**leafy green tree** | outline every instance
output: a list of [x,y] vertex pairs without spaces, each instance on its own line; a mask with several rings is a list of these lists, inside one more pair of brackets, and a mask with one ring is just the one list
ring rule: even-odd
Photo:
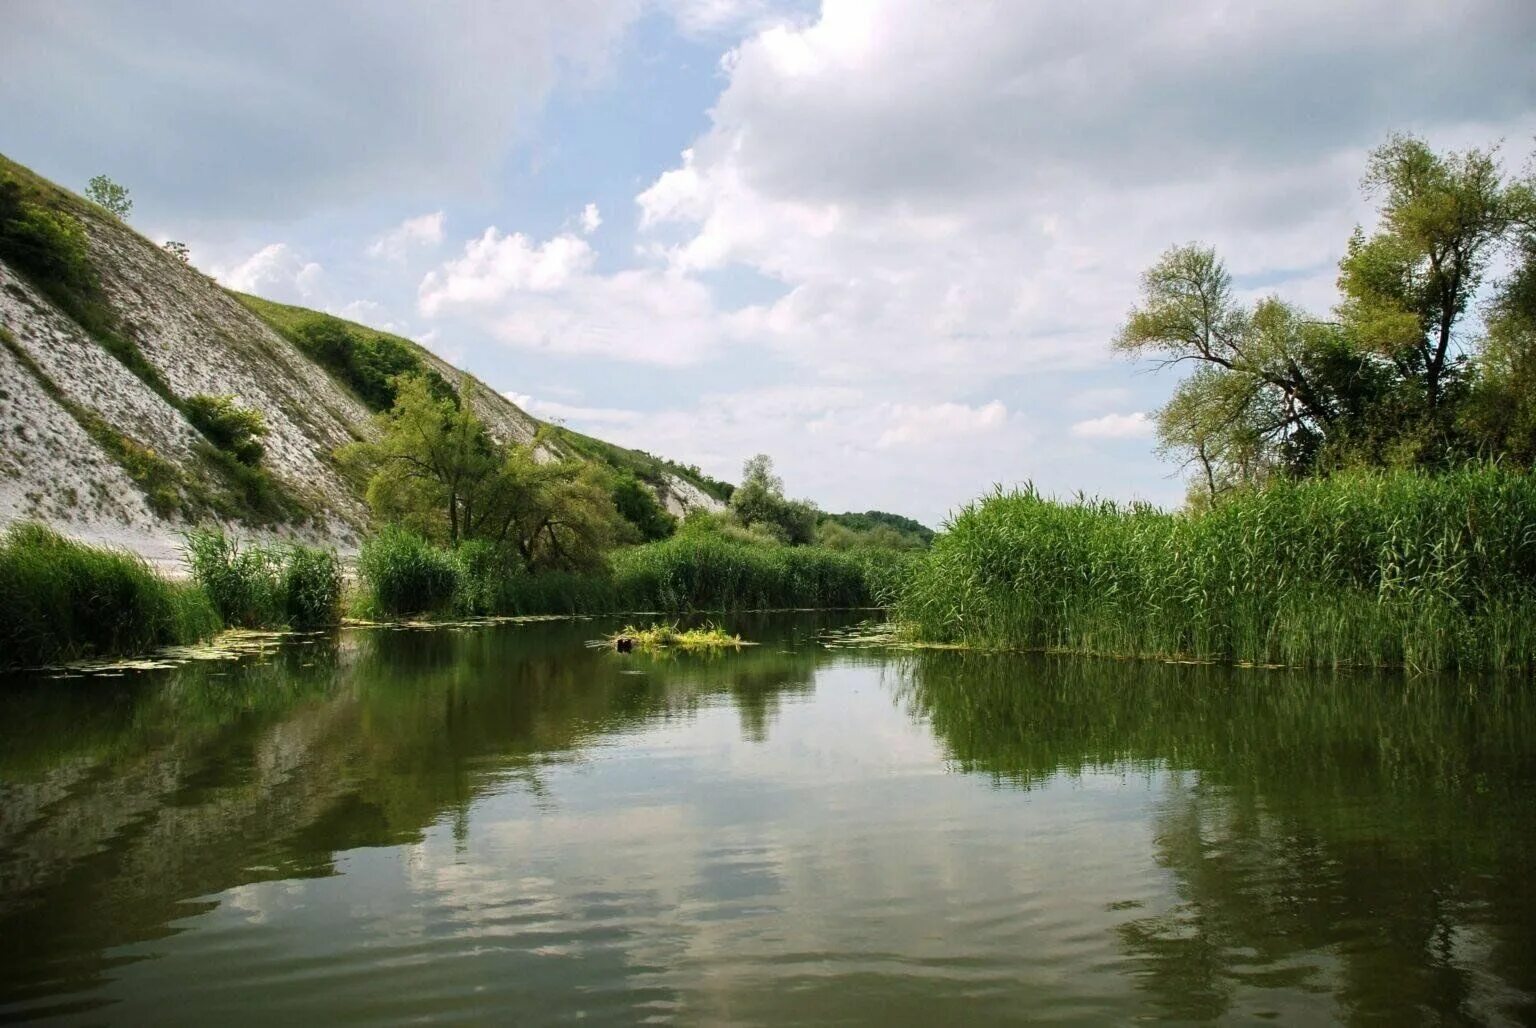
[[1514,272],[1503,283],[1486,310],[1486,336],[1471,366],[1471,384],[1461,423],[1479,456],[1502,458],[1527,468],[1536,467],[1536,226],[1524,228],[1519,257]]
[[1258,483],[1276,468],[1308,469],[1315,460],[1322,444],[1343,413],[1361,405],[1360,391],[1374,378],[1369,359],[1353,354],[1336,326],[1317,322],[1275,297],[1247,307],[1233,296],[1230,275],[1212,249],[1191,245],[1171,248],[1143,277],[1143,297],[1114,341],[1115,348],[1130,355],[1156,358],[1163,368],[1193,363],[1196,370],[1178,384],[1172,399],[1157,415],[1161,448],[1196,468],[1210,498],[1237,485]]
[[1436,154],[1420,139],[1398,134],[1373,151],[1363,184],[1368,194],[1380,198],[1378,229],[1369,236],[1357,227],[1341,263],[1339,285],[1344,298],[1338,313],[1354,344],[1391,362],[1403,381],[1419,392],[1432,451],[1425,456],[1432,460],[1443,456],[1452,422],[1445,410],[1466,369],[1466,354],[1458,344],[1459,325],[1481,286],[1490,261],[1510,238],[1511,229],[1530,216],[1532,193],[1529,183],[1504,179],[1493,151],[1471,149],[1461,153]]
[[97,175],[90,179],[86,186],[85,197],[119,218],[125,219],[131,211],[133,203],[128,190],[105,175]]
[[1394,137],[1373,153],[1363,188],[1381,201],[1379,226],[1370,237],[1358,228],[1340,265],[1341,304],[1334,322],[1319,321],[1274,296],[1246,305],[1233,295],[1230,275],[1212,250],[1195,245],[1171,248],[1143,277],[1141,298],[1114,342],[1129,355],[1155,358],[1163,367],[1194,365],[1158,414],[1160,450],[1190,466],[1200,502],[1211,502],[1231,489],[1260,484],[1275,475],[1315,475],[1343,465],[1439,465],[1477,450],[1491,456],[1521,443],[1519,394],[1528,380],[1521,293],[1513,281],[1502,290],[1482,355],[1466,343],[1462,321],[1495,255],[1519,239],[1536,218],[1531,181],[1506,180],[1489,152],[1437,155],[1412,137]]
[[785,542],[794,545],[804,545],[814,541],[818,517],[816,509],[808,502],[787,500],[784,495],[782,479],[774,473],[772,460],[767,454],[758,454],[746,461],[743,468],[742,482],[731,494],[730,507],[734,517],[745,528],[765,526]]
[[[340,452],[343,463],[367,479],[366,499],[377,518],[455,547],[465,540],[481,540],[513,553],[527,570],[584,569],[599,565],[606,550],[633,537],[615,507],[610,490],[599,469],[576,460],[540,460],[542,438],[526,444],[504,444],[492,438],[475,415],[467,396],[459,403],[436,395],[426,375],[405,375],[396,380],[394,407],[377,417],[379,439],[350,445]],[[466,379],[460,389],[472,388]]]

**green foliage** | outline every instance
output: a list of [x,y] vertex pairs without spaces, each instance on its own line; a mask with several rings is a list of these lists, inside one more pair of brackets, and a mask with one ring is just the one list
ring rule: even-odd
[[622,475],[627,474],[654,487],[664,487],[666,474],[671,474],[691,484],[707,495],[723,503],[729,501],[734,489],[732,485],[704,474],[696,465],[687,465],[655,456],[645,451],[628,449],[562,427],[545,425],[564,450],[605,465]]
[[334,550],[294,545],[285,552],[281,580],[286,623],[291,627],[303,629],[331,626],[340,623],[343,586],[341,562]]
[[433,394],[428,381],[416,375],[399,378],[396,406],[378,418],[379,440],[344,447],[340,459],[368,480],[367,497],[376,518],[385,523],[402,525],[427,538],[457,546],[462,540],[481,539],[518,556],[525,570],[592,570],[602,566],[602,554],[623,538],[625,526],[599,468],[576,461],[539,461],[539,438],[527,444],[501,443],[491,438],[468,403],[454,404]]
[[232,395],[195,395],[184,401],[183,411],[192,425],[216,447],[230,454],[237,461],[250,467],[259,465],[264,455],[264,449],[260,441],[269,431],[261,412],[252,409],[240,407]]
[[742,483],[731,494],[730,509],[737,522],[745,528],[765,527],[780,541],[793,545],[805,545],[815,541],[818,512],[809,502],[788,500],[784,495],[782,479],[774,474],[772,460],[767,454],[758,454],[744,462]]
[[641,540],[649,542],[667,538],[676,530],[677,521],[664,510],[652,491],[644,485],[631,473],[622,473],[616,479],[612,488],[613,503],[619,514],[635,528]]
[[692,628],[682,628],[675,622],[665,624],[656,623],[642,627],[627,625],[618,632],[611,634],[608,641],[616,643],[625,639],[639,649],[660,649],[671,647],[682,649],[738,649],[747,644],[739,634],[729,632],[711,621]]
[[163,645],[190,643],[220,629],[218,615],[201,591],[168,582],[149,568],[142,560],[128,553],[91,547],[67,539],[37,524],[13,526],[0,540],[0,591],[7,599],[0,607],[0,666],[28,666],[86,657],[112,656],[142,652]]
[[[1340,264],[1338,323],[1323,323],[1272,296],[1251,306],[1236,301],[1226,269],[1212,250],[1197,246],[1174,247],[1144,275],[1142,299],[1116,338],[1117,349],[1172,365],[1192,362],[1197,371],[1183,379],[1157,418],[1162,449],[1192,469],[1202,503],[1275,477],[1325,473],[1343,467],[1446,467],[1473,454],[1496,455],[1519,443],[1521,429],[1498,413],[1525,380],[1513,338],[1490,339],[1488,360],[1462,349],[1462,321],[1493,257],[1529,236],[1536,219],[1536,190],[1530,181],[1504,179],[1492,152],[1436,154],[1418,139],[1397,135],[1373,152],[1364,186],[1380,202],[1375,232],[1357,229]],[[1478,385],[1487,387],[1477,410],[1467,408]]]
[[133,203],[128,190],[105,175],[96,175],[88,181],[84,194],[86,198],[120,219],[125,219],[131,211]]
[[426,360],[421,350],[408,340],[329,315],[236,293],[235,298],[347,386],[374,412],[386,412],[395,404],[397,393],[396,378],[409,375],[424,378],[434,398],[458,402],[454,388]]
[[53,288],[65,293],[83,293],[95,288],[95,274],[90,262],[85,232],[78,220],[68,212],[53,210],[29,196],[21,181],[8,175],[0,175],[0,256],[35,283],[53,283]]
[[1536,666],[1536,477],[1484,466],[1433,476],[1417,472],[1353,473],[1238,492],[1207,512],[1178,514],[1102,501],[1060,505],[1029,492],[998,493],[963,510],[922,560],[900,600],[898,614],[925,641],[1166,657],[1185,656],[1265,663],[1488,669]]
[[339,623],[342,580],[340,564],[334,552],[297,545],[243,545],[217,528],[195,530],[187,535],[183,551],[195,582],[202,588],[226,624],[241,627],[322,627]]
[[666,541],[616,551],[611,557],[616,594],[628,602],[630,609],[656,609],[668,611],[856,607],[869,605],[875,601],[866,582],[863,565],[850,555],[809,547],[791,547],[737,542],[712,533],[684,532]]
[[935,535],[934,531],[912,518],[888,512],[871,510],[860,513],[848,512],[837,514],[822,514],[822,525],[835,524],[856,533],[875,533],[882,529],[886,529],[903,538],[902,547],[908,547],[915,543],[918,547],[925,547],[931,543]]
[[400,527],[388,527],[365,542],[359,554],[357,570],[364,600],[364,612],[372,616],[389,617],[411,614],[449,611],[458,590],[458,570],[451,554],[433,546],[417,534]]

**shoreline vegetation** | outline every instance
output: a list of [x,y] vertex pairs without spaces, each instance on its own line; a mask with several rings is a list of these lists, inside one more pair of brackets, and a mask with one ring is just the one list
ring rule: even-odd
[[1536,668],[1536,480],[1527,474],[1486,465],[1435,475],[1420,472],[1352,473],[1238,493],[1208,510],[1170,513],[1150,506],[1097,501],[1055,503],[1028,489],[995,494],[962,510],[916,568],[893,613],[907,637],[980,649],[1023,649],[1296,666],[1399,666],[1417,670],[1507,670]]

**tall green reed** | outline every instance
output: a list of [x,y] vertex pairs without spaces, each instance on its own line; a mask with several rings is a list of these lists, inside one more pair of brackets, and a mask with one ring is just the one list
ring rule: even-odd
[[114,656],[141,652],[165,645],[188,643],[212,634],[221,627],[219,615],[200,588],[164,580],[141,559],[129,553],[89,546],[66,538],[40,525],[24,524],[13,526],[0,540],[0,642],[0,666],[32,666],[79,658]]
[[921,640],[975,645],[1315,665],[1403,665],[1416,668],[1507,668],[1536,666],[1536,478],[1490,466],[1431,476],[1414,472],[1346,474],[1241,494],[1204,513],[1175,513],[1106,501],[1052,502],[1029,490],[997,493],[964,509],[917,567],[897,603],[897,614]]

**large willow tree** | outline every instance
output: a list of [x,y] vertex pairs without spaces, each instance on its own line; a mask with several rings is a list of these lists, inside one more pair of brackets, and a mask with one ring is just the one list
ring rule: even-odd
[[[1306,475],[1350,464],[1439,466],[1475,454],[1528,461],[1535,455],[1536,359],[1531,328],[1536,325],[1536,194],[1531,180],[1505,177],[1492,151],[1436,154],[1418,139],[1398,135],[1374,151],[1362,187],[1378,201],[1378,223],[1372,233],[1356,228],[1340,266],[1341,301],[1331,320],[1314,317],[1275,296],[1248,305],[1235,298],[1230,275],[1213,250],[1196,245],[1173,247],[1143,276],[1142,297],[1115,340],[1118,350],[1173,366],[1193,365],[1157,416],[1161,449],[1194,469],[1196,490],[1208,501],[1237,486],[1261,483],[1274,474]],[[1499,284],[1481,320],[1474,309],[1494,260],[1511,256],[1514,271]]]
[[[470,540],[484,541],[513,556],[529,570],[590,568],[600,563],[605,552],[619,542],[631,541],[632,531],[617,511],[602,470],[578,460],[558,459],[542,447],[540,437],[525,444],[494,439],[475,415],[470,400],[443,395],[422,375],[404,375],[395,380],[396,396],[392,409],[377,416],[377,440],[352,444],[341,451],[342,462],[367,480],[366,498],[376,520],[405,526],[429,539],[455,546]],[[459,386],[461,394],[472,387],[467,379]]]

